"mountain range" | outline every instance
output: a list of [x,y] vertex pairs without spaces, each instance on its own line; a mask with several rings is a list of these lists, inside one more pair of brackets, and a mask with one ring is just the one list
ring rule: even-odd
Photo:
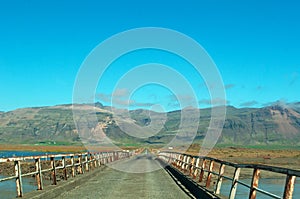
[[[0,143],[13,144],[54,144],[59,145],[80,144],[82,141],[92,143],[100,139],[108,138],[116,144],[122,145],[145,144],[154,144],[163,145],[171,141],[177,133],[181,122],[181,112],[180,110],[163,113],[159,113],[142,109],[128,111],[130,117],[122,117],[126,111],[104,106],[100,103],[94,104],[71,104],[43,107],[24,108],[6,112],[0,112]],[[300,102],[296,103],[288,104],[277,103],[267,106],[259,108],[236,108],[232,106],[226,106],[226,118],[223,127],[222,133],[218,140],[218,144],[234,145],[232,144],[247,145],[300,145]],[[136,129],[144,129],[156,120],[157,124],[161,125],[158,129],[157,133],[145,138],[125,133],[121,125],[142,127]],[[200,109],[199,127],[194,142],[201,143],[206,134],[209,124],[211,115],[211,108]],[[83,123],[86,129],[74,124],[73,110],[80,111],[81,116],[89,117],[92,115],[96,115],[96,120],[85,120]],[[78,128],[81,131],[89,131],[89,136],[85,137],[79,136]],[[120,119],[116,120],[115,111]],[[160,122],[161,118],[165,120]]]

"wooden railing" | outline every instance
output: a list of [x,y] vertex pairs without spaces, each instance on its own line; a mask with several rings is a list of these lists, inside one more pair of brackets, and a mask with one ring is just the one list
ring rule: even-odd
[[[220,195],[221,187],[223,178],[232,181],[231,186],[228,198],[233,199],[235,198],[238,184],[249,188],[249,199],[255,199],[258,191],[263,194],[263,195],[278,199],[282,198],[287,199],[291,199],[293,195],[294,188],[296,177],[300,177],[300,171],[290,169],[271,166],[264,165],[250,164],[238,164],[225,161],[209,157],[204,157],[194,156],[187,154],[183,154],[175,152],[164,151],[158,153],[158,157],[164,161],[172,165],[185,174],[190,175],[192,179],[198,183],[202,183],[204,188],[208,190],[211,190],[212,177],[215,177],[216,181],[213,191],[216,195]],[[259,188],[258,184],[260,177],[260,171],[266,171],[274,173],[282,174],[286,176],[286,180],[285,185],[283,196],[279,196]],[[250,185],[238,179],[242,169],[253,169],[252,174],[252,179]],[[225,175],[225,168],[229,167],[234,171],[232,176]]]
[[[62,170],[62,175],[64,180],[67,180],[68,177],[67,170],[72,169],[68,171],[71,172],[71,176],[74,177],[78,174],[82,174],[85,172],[90,171],[91,168],[95,168],[110,162],[130,157],[132,154],[131,152],[123,151],[111,151],[107,152],[87,153],[65,154],[50,155],[34,156],[21,157],[5,158],[0,158],[0,163],[14,162],[14,171],[15,175],[7,177],[0,179],[0,183],[4,181],[15,180],[16,183],[17,197],[22,197],[23,195],[22,177],[29,176],[36,176],[37,187],[38,191],[43,189],[43,182],[42,177],[43,173],[47,172],[51,172],[51,180],[53,185],[57,185],[57,171]],[[35,171],[26,173],[22,173],[21,166],[22,162],[30,162],[30,161],[35,163]],[[50,164],[50,168],[42,168],[41,162],[48,164]]]

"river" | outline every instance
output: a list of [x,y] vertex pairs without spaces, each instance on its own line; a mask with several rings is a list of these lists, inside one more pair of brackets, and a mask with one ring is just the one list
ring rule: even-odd
[[[16,187],[15,180],[8,180],[10,181],[6,181],[0,182],[0,199],[15,198],[16,196]],[[0,151],[0,158],[16,157],[33,156],[44,155],[59,154],[56,152],[50,152],[32,151]],[[33,191],[37,189],[35,178],[31,177],[24,177],[22,178],[23,186],[23,193],[27,193]],[[0,173],[0,179],[7,177]]]
[[[33,151],[0,151],[0,158],[16,157],[31,156],[48,155],[54,154],[58,154],[58,152],[49,152]],[[64,154],[62,153],[60,152],[60,154]]]
[[[269,192],[271,193],[282,197],[284,191],[285,179],[271,178],[263,178],[259,180],[259,188]],[[236,199],[241,199],[248,198],[249,194],[249,188],[246,187],[240,184],[239,183],[236,194]],[[231,181],[225,180],[222,184],[221,191],[222,195],[229,196],[229,192],[231,185]],[[300,178],[297,178],[296,180],[293,197],[294,199],[300,198]],[[257,192],[257,199],[267,199],[272,198],[259,192]],[[240,179],[240,181],[250,184],[251,183],[251,179]]]
[[[15,198],[17,194],[16,193],[16,187],[15,180],[10,180],[8,181],[0,182],[0,198],[3,199],[8,199]],[[23,193],[27,193],[33,191],[37,189],[35,178],[29,177],[24,177],[23,179],[22,177],[23,187]],[[0,175],[0,179],[4,178],[5,176]]]

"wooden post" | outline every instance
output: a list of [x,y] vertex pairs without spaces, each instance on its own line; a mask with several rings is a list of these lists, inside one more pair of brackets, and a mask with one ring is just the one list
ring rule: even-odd
[[75,175],[75,168],[74,164],[75,164],[74,156],[71,156],[71,162],[72,168],[71,166],[72,170],[72,177],[75,177],[76,173]]
[[41,169],[40,158],[36,158],[35,161],[35,166],[37,174],[36,173],[36,178],[38,189],[38,190],[42,190],[43,189],[42,176]]
[[64,180],[67,180],[67,172],[66,165],[66,161],[64,156],[62,156],[62,160],[63,170],[63,174]]
[[103,153],[102,155],[103,159],[103,164],[105,165],[107,163],[106,154]]
[[101,165],[100,154],[98,152],[97,157],[98,167],[102,166]]
[[173,153],[172,158],[171,164],[174,166],[176,165],[177,156],[178,155],[174,154]]
[[174,156],[173,165],[174,166],[176,167],[177,165],[177,161],[179,156],[177,155],[179,154],[175,154]]
[[78,168],[79,170],[79,174],[83,174],[84,172],[83,166],[82,155],[79,155],[78,158],[79,168]]
[[180,160],[182,156],[180,153],[177,157],[176,162],[176,167],[179,168],[180,166]]
[[15,168],[16,184],[17,197],[21,197],[23,196],[22,183],[21,169],[20,165],[20,161],[15,161],[14,164]]
[[169,156],[168,157],[167,163],[170,164],[171,164],[172,160],[171,162],[172,158],[172,154],[170,153],[165,155]]
[[105,164],[104,159],[104,154],[102,152],[100,155],[100,164],[104,164],[103,165]]
[[185,171],[185,168],[187,157],[185,154],[183,157],[183,159],[181,163],[181,170]]
[[110,153],[110,161],[108,162],[113,162],[113,153]]
[[203,160],[200,172],[199,178],[199,182],[202,182],[204,174],[204,170],[206,165],[206,161],[204,158]]
[[215,194],[220,194],[220,193],[222,182],[223,177],[225,169],[225,164],[221,164],[219,170],[219,174],[215,190]]
[[118,152],[114,152],[115,159],[114,157],[115,162],[117,159],[118,161]]
[[175,165],[176,161],[176,157],[177,159],[176,154],[171,154],[171,157],[170,164]]
[[195,163],[196,158],[194,157],[193,156],[191,163],[189,171],[190,176],[193,176],[194,173]]
[[193,174],[193,179],[195,179],[198,173],[198,169],[200,161],[200,158],[197,158],[196,162],[196,166]]
[[212,173],[211,173],[213,170],[214,165],[214,161],[212,159],[210,162],[207,178],[206,183],[206,188],[209,188],[210,186],[212,175]]
[[190,162],[191,158],[192,157],[188,156],[187,155],[186,162],[184,170],[187,171],[191,172],[190,171],[189,167],[190,168],[191,168],[190,165],[191,160]]
[[106,163],[110,163],[110,154],[108,153],[106,154],[107,160],[106,158]]
[[177,156],[176,161],[176,165],[174,165],[178,168],[179,168],[181,156],[183,155],[180,154],[178,155]]
[[288,175],[287,176],[285,185],[284,194],[283,198],[286,199],[292,199],[294,189],[295,179],[296,181],[296,176]]
[[89,171],[88,157],[88,154],[86,154],[85,157],[85,170],[88,171]]
[[253,172],[252,180],[251,185],[249,196],[249,199],[255,199],[256,197],[256,188],[258,188],[258,184],[260,175],[260,170],[256,168],[255,168]]
[[93,155],[91,153],[89,158],[90,162],[90,168],[92,171],[93,164],[94,166],[93,161]]
[[238,181],[240,173],[240,168],[236,168],[234,174],[231,188],[229,196],[229,199],[233,199],[235,198],[238,182],[236,181]]
[[93,155],[94,167],[96,168],[98,164],[97,165],[97,160],[96,156],[97,158],[96,154]]
[[52,173],[51,171],[52,179],[52,185],[57,185],[56,174],[56,168],[55,161],[54,157],[50,157],[52,168]]

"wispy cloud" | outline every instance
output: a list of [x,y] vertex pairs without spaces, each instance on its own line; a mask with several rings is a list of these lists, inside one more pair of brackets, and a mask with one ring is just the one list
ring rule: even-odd
[[156,104],[154,103],[147,103],[139,102],[135,102],[131,105],[138,107],[150,107]]
[[230,89],[236,86],[235,85],[235,84],[226,84],[225,87],[225,89]]
[[136,103],[135,100],[126,99],[114,98],[112,102],[114,103],[111,105],[115,106],[113,105],[120,106],[126,106],[124,107],[128,106],[133,105]]
[[116,89],[112,95],[114,97],[121,97],[122,98],[128,96],[128,94],[129,94],[127,89],[126,88],[122,88],[120,89]]
[[223,85],[217,85],[216,83],[212,82],[211,82],[207,84],[205,83],[201,83],[199,86],[199,88],[207,88],[208,90],[219,89],[231,89],[235,87],[237,85],[233,84],[228,84],[221,86]]
[[104,102],[110,103],[111,102],[115,103],[119,105],[129,105],[135,103],[135,101],[133,100],[127,99],[128,94],[128,90],[124,88],[125,89],[116,89],[113,93],[109,94],[101,93],[96,94],[96,99],[98,99]]
[[254,100],[251,101],[248,101],[240,104],[240,106],[245,107],[249,107],[260,104],[256,101]]
[[168,98],[170,102],[169,103],[170,106],[181,106],[185,107],[190,106],[197,106],[197,97],[192,95],[186,94],[179,94],[177,95],[169,95]]
[[299,73],[297,72],[293,72],[291,76],[291,81],[289,82],[289,86],[292,86],[299,78]]
[[126,98],[128,97],[128,90],[126,89],[116,89],[114,93],[110,94],[100,93],[96,94],[96,99],[97,99],[103,102],[109,103],[113,103],[112,106],[123,107],[133,106],[138,107],[149,107],[154,105],[154,103],[150,103],[138,102],[134,100]]
[[168,102],[167,106],[171,108],[179,108],[180,107],[180,103],[179,105],[178,101],[170,101],[172,102]]
[[230,103],[228,100],[219,98],[216,98],[212,99],[203,99],[198,101],[199,105],[221,105],[225,104],[226,105]]
[[260,85],[255,88],[257,90],[262,90],[263,87]]
[[169,100],[173,100],[171,101],[178,100],[186,100],[190,101],[190,100],[194,99],[194,97],[190,95],[178,94],[179,95],[170,94],[172,95],[168,95]]
[[95,98],[104,102],[110,102],[111,100],[111,95],[109,94],[99,93],[95,95]]

